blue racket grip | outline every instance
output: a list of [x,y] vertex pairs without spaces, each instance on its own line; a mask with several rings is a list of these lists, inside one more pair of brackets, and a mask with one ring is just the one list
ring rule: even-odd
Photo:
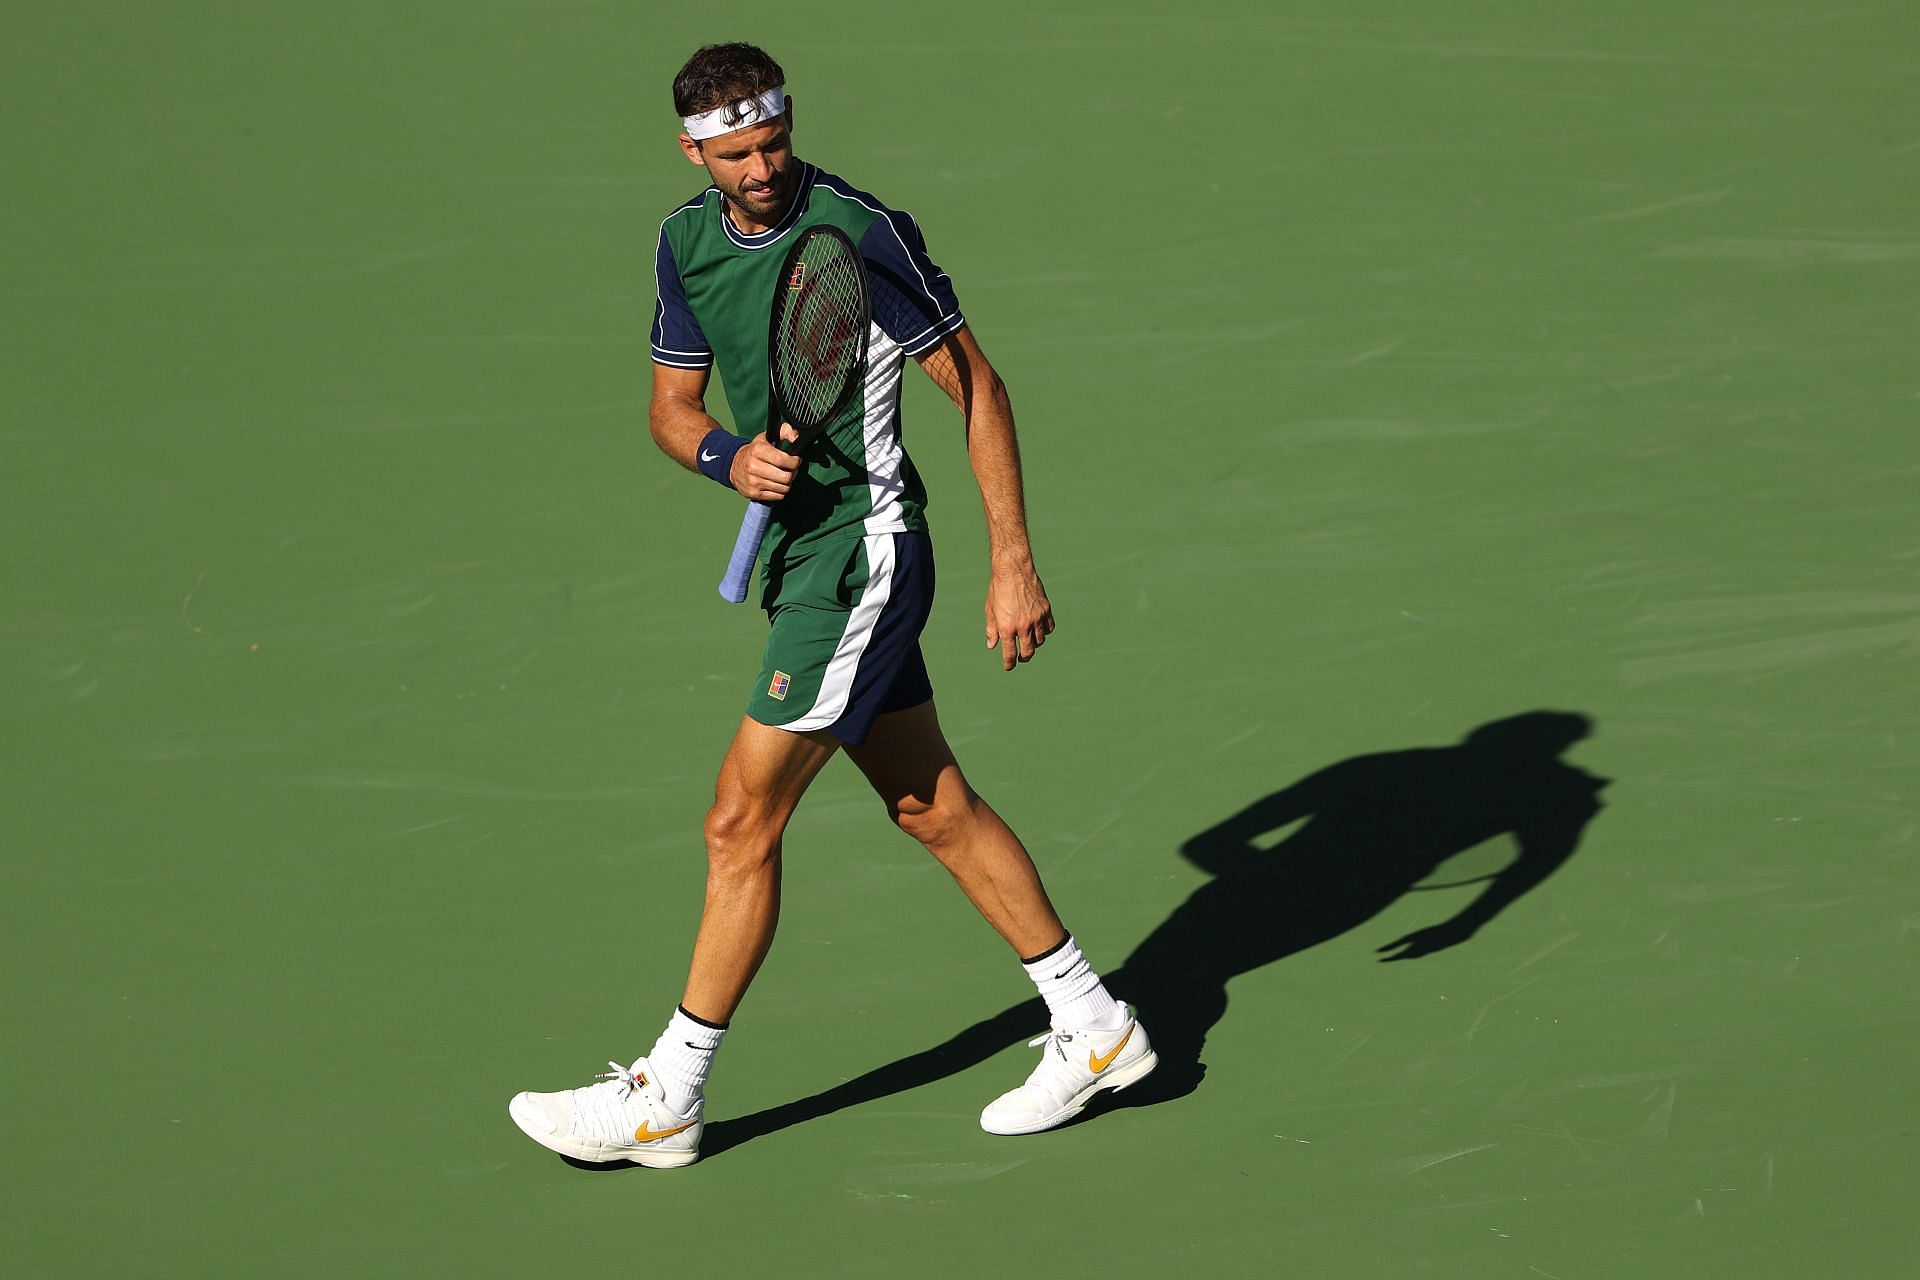
[[718,587],[719,594],[730,603],[738,604],[744,602],[761,545],[772,516],[772,506],[752,501],[745,515],[724,576]]

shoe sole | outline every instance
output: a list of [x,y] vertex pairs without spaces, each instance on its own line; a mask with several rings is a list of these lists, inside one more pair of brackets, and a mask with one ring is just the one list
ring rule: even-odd
[[565,1135],[536,1133],[513,1112],[510,1102],[509,1116],[521,1131],[540,1145],[560,1155],[587,1163],[604,1164],[623,1160],[651,1168],[675,1168],[688,1166],[698,1159],[698,1147],[681,1151],[618,1147],[609,1147],[603,1144],[578,1144],[567,1141]]
[[1157,1053],[1151,1049],[1132,1063],[1100,1077],[1073,1097],[1062,1110],[1023,1127],[1001,1128],[987,1128],[983,1120],[982,1127],[986,1132],[1001,1136],[1015,1136],[1043,1132],[1059,1126],[1082,1112],[1093,1097],[1103,1091],[1119,1092],[1151,1073],[1157,1065]]

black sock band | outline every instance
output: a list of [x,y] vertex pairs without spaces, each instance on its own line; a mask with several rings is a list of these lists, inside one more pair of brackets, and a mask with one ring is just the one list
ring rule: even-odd
[[729,1023],[715,1023],[702,1018],[686,1009],[684,1005],[678,1005],[678,1012],[692,1021],[702,1026],[718,1031],[724,1031],[728,1029]]
[[1034,956],[1020,961],[1024,965],[1033,965],[1055,954],[1068,946],[1072,939],[1070,933],[1061,939],[1057,944]]

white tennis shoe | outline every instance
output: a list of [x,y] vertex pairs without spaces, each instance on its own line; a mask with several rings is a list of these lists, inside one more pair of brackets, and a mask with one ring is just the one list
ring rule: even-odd
[[554,1093],[520,1092],[509,1101],[509,1114],[518,1127],[535,1141],[555,1152],[586,1162],[605,1163],[623,1159],[652,1168],[680,1167],[696,1161],[703,1127],[703,1101],[697,1101],[688,1116],[671,1111],[646,1059],[641,1058],[625,1069],[610,1061],[613,1070],[600,1078],[602,1083]]
[[1041,1061],[1023,1085],[1000,1096],[982,1111],[981,1128],[993,1134],[1012,1135],[1040,1132],[1058,1126],[1080,1113],[1093,1096],[1103,1090],[1121,1090],[1150,1074],[1158,1063],[1144,1028],[1129,1012],[1126,1024],[1118,1030],[1055,1028],[1029,1042],[1029,1047],[1044,1046]]

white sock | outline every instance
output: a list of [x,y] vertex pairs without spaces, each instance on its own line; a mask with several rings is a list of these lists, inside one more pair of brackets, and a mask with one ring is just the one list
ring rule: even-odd
[[1126,1023],[1126,1010],[1112,998],[1079,949],[1073,937],[1069,936],[1055,947],[1022,963],[1048,1007],[1052,1023],[1057,1027],[1117,1030]]
[[703,1096],[704,1085],[709,1075],[712,1061],[726,1030],[695,1018],[678,1006],[669,1022],[647,1057],[663,1090],[667,1106],[678,1114],[689,1115]]

